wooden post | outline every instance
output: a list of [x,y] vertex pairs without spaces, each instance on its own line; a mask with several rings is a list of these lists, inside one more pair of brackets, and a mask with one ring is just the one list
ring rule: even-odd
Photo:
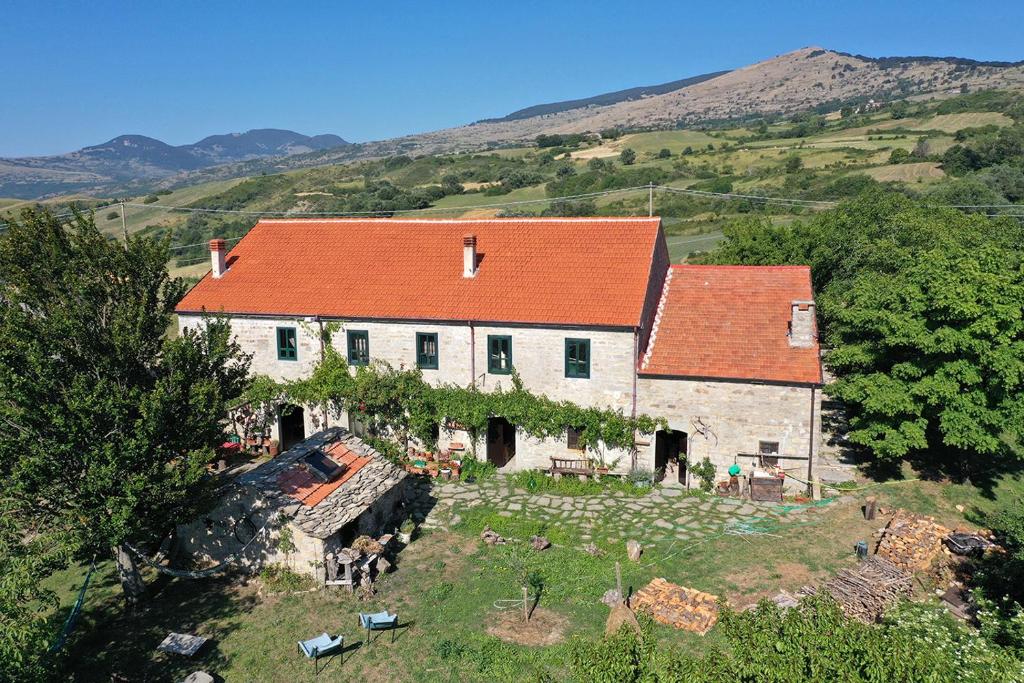
[[528,596],[528,588],[525,586],[522,587],[523,603],[524,617],[524,621],[528,622],[530,617],[529,611]]
[[125,208],[124,202],[120,202],[121,215],[121,219],[123,235],[126,245],[128,240],[128,233],[126,225]]
[[876,515],[877,500],[875,496],[871,496],[866,499],[864,514],[866,520],[874,520]]

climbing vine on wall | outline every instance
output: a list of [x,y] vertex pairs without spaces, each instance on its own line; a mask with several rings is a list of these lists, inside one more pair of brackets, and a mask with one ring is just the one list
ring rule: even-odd
[[308,378],[280,385],[280,394],[292,403],[323,406],[337,417],[344,411],[357,415],[373,434],[389,434],[401,442],[411,437],[436,449],[437,425],[465,429],[474,437],[484,434],[490,417],[503,417],[532,438],[560,438],[570,426],[580,430],[579,443],[599,454],[602,447],[632,450],[636,433],[651,434],[660,428],[668,429],[666,420],[645,415],[630,418],[619,411],[580,406],[568,401],[558,401],[531,392],[524,387],[518,375],[513,372],[511,388],[500,388],[491,392],[449,384],[433,386],[426,382],[418,369],[396,368],[382,361],[351,369],[343,356],[328,346],[323,358]]

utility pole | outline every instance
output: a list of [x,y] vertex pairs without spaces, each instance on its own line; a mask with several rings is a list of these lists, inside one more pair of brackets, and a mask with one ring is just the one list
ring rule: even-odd
[[121,216],[122,227],[123,235],[126,245],[128,240],[128,233],[126,225],[125,210],[125,206],[124,202],[120,202]]
[[649,182],[648,188],[649,190],[649,217],[653,217],[653,182]]

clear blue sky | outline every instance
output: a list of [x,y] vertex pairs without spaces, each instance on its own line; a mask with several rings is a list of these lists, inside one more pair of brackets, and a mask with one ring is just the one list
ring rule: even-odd
[[4,0],[0,21],[0,156],[57,153],[104,141],[122,133],[146,134],[173,144],[191,143],[209,134],[268,127],[289,128],[308,134],[331,132],[353,141],[364,141],[466,123],[533,105],[736,67],[809,45],[874,56],[919,54],[1013,61],[1024,59],[1024,2],[909,1],[893,2],[565,2],[320,2],[79,2]]

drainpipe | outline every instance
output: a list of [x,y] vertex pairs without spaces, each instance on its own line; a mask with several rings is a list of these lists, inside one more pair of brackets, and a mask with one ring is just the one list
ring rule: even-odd
[[813,467],[814,451],[815,429],[814,425],[815,419],[815,410],[816,386],[812,385],[811,390],[810,415],[808,453],[807,490],[809,497],[812,493],[813,485]]
[[639,351],[639,328],[634,327],[634,356],[632,383],[632,410],[631,414],[634,419],[637,415],[637,397],[638,375]]
[[[632,399],[631,416],[634,420],[637,415],[637,394],[638,378],[639,346],[639,328],[634,326],[634,352],[633,357],[634,361],[632,365],[633,370],[632,375]],[[635,470],[637,466],[637,460],[638,454],[635,442],[632,451],[632,469]]]
[[[324,328],[323,320],[318,315],[315,318],[319,328],[319,337],[320,355],[321,363],[323,363],[325,359],[325,351]],[[323,414],[323,428],[327,429],[329,425],[329,415],[327,402],[325,400],[321,407]]]
[[472,321],[468,321],[470,333],[470,351],[471,387],[475,386],[475,381],[476,377],[475,370],[475,329]]

